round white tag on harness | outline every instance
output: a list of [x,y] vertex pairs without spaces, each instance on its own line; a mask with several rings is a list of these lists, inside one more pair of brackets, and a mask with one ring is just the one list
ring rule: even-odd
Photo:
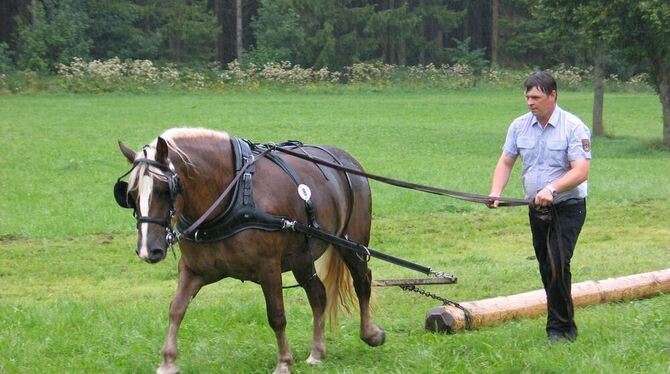
[[310,198],[311,196],[311,192],[310,188],[306,185],[304,184],[300,184],[298,187],[298,193],[301,198],[302,199],[307,202]]

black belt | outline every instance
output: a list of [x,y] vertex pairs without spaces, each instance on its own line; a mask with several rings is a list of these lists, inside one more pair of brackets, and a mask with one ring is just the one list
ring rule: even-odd
[[584,203],[586,199],[584,198],[572,198],[556,203],[555,205],[559,207],[564,206],[568,206],[573,205],[580,204]]

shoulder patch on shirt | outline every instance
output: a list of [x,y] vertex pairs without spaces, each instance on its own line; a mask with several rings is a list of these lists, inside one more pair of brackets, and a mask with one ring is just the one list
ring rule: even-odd
[[590,152],[591,150],[591,144],[589,139],[583,139],[581,140],[582,144],[582,147],[585,152]]

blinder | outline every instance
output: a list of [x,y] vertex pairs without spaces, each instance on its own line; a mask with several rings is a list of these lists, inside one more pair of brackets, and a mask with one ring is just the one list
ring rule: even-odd
[[118,179],[114,186],[114,196],[117,203],[120,207],[134,209],[135,205],[133,201],[128,199],[128,183]]

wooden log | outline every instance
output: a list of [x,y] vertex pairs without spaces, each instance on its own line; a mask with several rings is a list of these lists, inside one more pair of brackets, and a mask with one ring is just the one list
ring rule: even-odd
[[[578,283],[572,285],[572,295],[574,306],[579,307],[622,300],[644,298],[670,292],[670,269],[596,281],[591,280]],[[476,328],[521,318],[535,317],[546,313],[546,293],[543,289],[514,295],[460,303],[472,316],[470,328]],[[428,311],[425,322],[425,328],[430,331],[452,333],[466,329],[465,313],[459,308],[447,305],[434,308]]]

